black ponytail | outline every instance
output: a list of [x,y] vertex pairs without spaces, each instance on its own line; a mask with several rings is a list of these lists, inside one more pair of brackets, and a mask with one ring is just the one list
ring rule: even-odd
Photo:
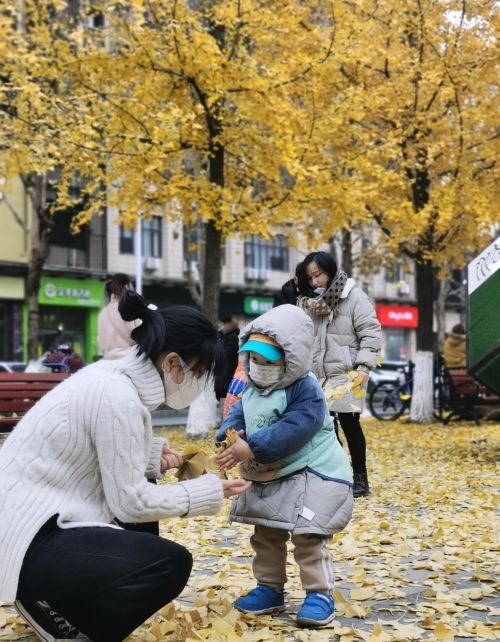
[[123,320],[130,321],[139,319],[143,322],[131,332],[131,337],[138,347],[139,354],[143,354],[154,362],[165,352],[176,352],[185,361],[189,362],[194,373],[198,376],[209,373],[218,376],[225,368],[225,353],[216,329],[204,315],[194,307],[177,305],[160,308],[146,302],[144,298],[134,291],[126,290],[120,298],[118,308]]
[[143,322],[131,332],[131,336],[133,340],[139,347],[139,354],[144,354],[149,357],[161,354],[165,340],[166,328],[162,318],[155,306],[149,307],[147,301],[135,291],[125,290],[119,300],[118,310],[125,321],[134,321],[139,319]]

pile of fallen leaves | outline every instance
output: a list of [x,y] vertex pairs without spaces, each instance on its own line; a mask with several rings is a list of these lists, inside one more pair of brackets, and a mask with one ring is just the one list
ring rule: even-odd
[[[336,618],[328,627],[318,630],[298,630],[294,625],[294,615],[304,596],[291,550],[287,566],[288,580],[286,588],[287,612],[279,616],[248,617],[232,608],[233,600],[256,585],[251,573],[250,526],[227,523],[229,500],[220,516],[166,521],[161,524],[161,535],[184,544],[194,556],[193,574],[180,599],[164,608],[131,636],[130,642],[252,642],[279,641],[316,642],[337,641],[396,642],[410,640],[452,641],[500,639],[499,609],[495,604],[495,565],[498,554],[498,528],[494,512],[498,502],[498,466],[500,447],[500,424],[416,425],[401,422],[380,422],[370,419],[364,421],[368,447],[368,462],[371,496],[356,500],[353,520],[343,532],[335,536],[330,547],[336,572]],[[29,631],[11,610],[0,609],[0,640],[15,640]],[[182,451],[190,445],[181,429],[164,431],[172,448]],[[213,441],[195,443],[208,453],[213,452]]]

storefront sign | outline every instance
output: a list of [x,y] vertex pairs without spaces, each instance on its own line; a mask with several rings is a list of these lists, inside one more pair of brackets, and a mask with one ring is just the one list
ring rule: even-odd
[[273,307],[273,297],[245,296],[243,304],[245,314],[255,316],[265,313]]
[[104,306],[104,284],[98,281],[61,278],[42,277],[39,293],[39,303],[45,305],[85,307],[95,308]]
[[377,304],[376,309],[377,316],[382,326],[397,327],[405,327],[416,328],[418,325],[418,308],[414,306],[397,306],[393,305]]

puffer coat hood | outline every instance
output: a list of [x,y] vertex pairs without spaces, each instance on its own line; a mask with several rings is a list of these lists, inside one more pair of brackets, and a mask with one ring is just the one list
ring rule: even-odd
[[[243,330],[241,335],[240,348],[244,345],[251,333],[261,333],[267,335],[279,343],[285,354],[285,370],[284,377],[277,383],[262,391],[262,394],[267,394],[276,389],[284,389],[302,377],[308,374],[312,366],[312,352],[314,337],[313,323],[310,317],[302,310],[290,304],[285,304],[272,309],[250,322]],[[249,353],[244,351],[241,355],[247,376],[249,365]]]

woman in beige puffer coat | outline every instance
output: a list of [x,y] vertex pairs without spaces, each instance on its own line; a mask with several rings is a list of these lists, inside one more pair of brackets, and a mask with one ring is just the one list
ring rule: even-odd
[[[300,294],[296,304],[309,313],[314,323],[315,337],[313,349],[313,371],[323,385],[338,390],[349,381],[349,372],[355,371],[362,377],[365,394],[368,381],[368,373],[376,367],[382,341],[381,327],[369,298],[343,271],[339,270],[331,255],[325,252],[314,252],[306,256],[298,271],[298,286]],[[370,493],[366,465],[366,444],[360,421],[363,400],[348,392],[339,399],[335,398],[330,405],[331,414],[340,424],[347,440],[354,473],[354,496],[359,497]]]

